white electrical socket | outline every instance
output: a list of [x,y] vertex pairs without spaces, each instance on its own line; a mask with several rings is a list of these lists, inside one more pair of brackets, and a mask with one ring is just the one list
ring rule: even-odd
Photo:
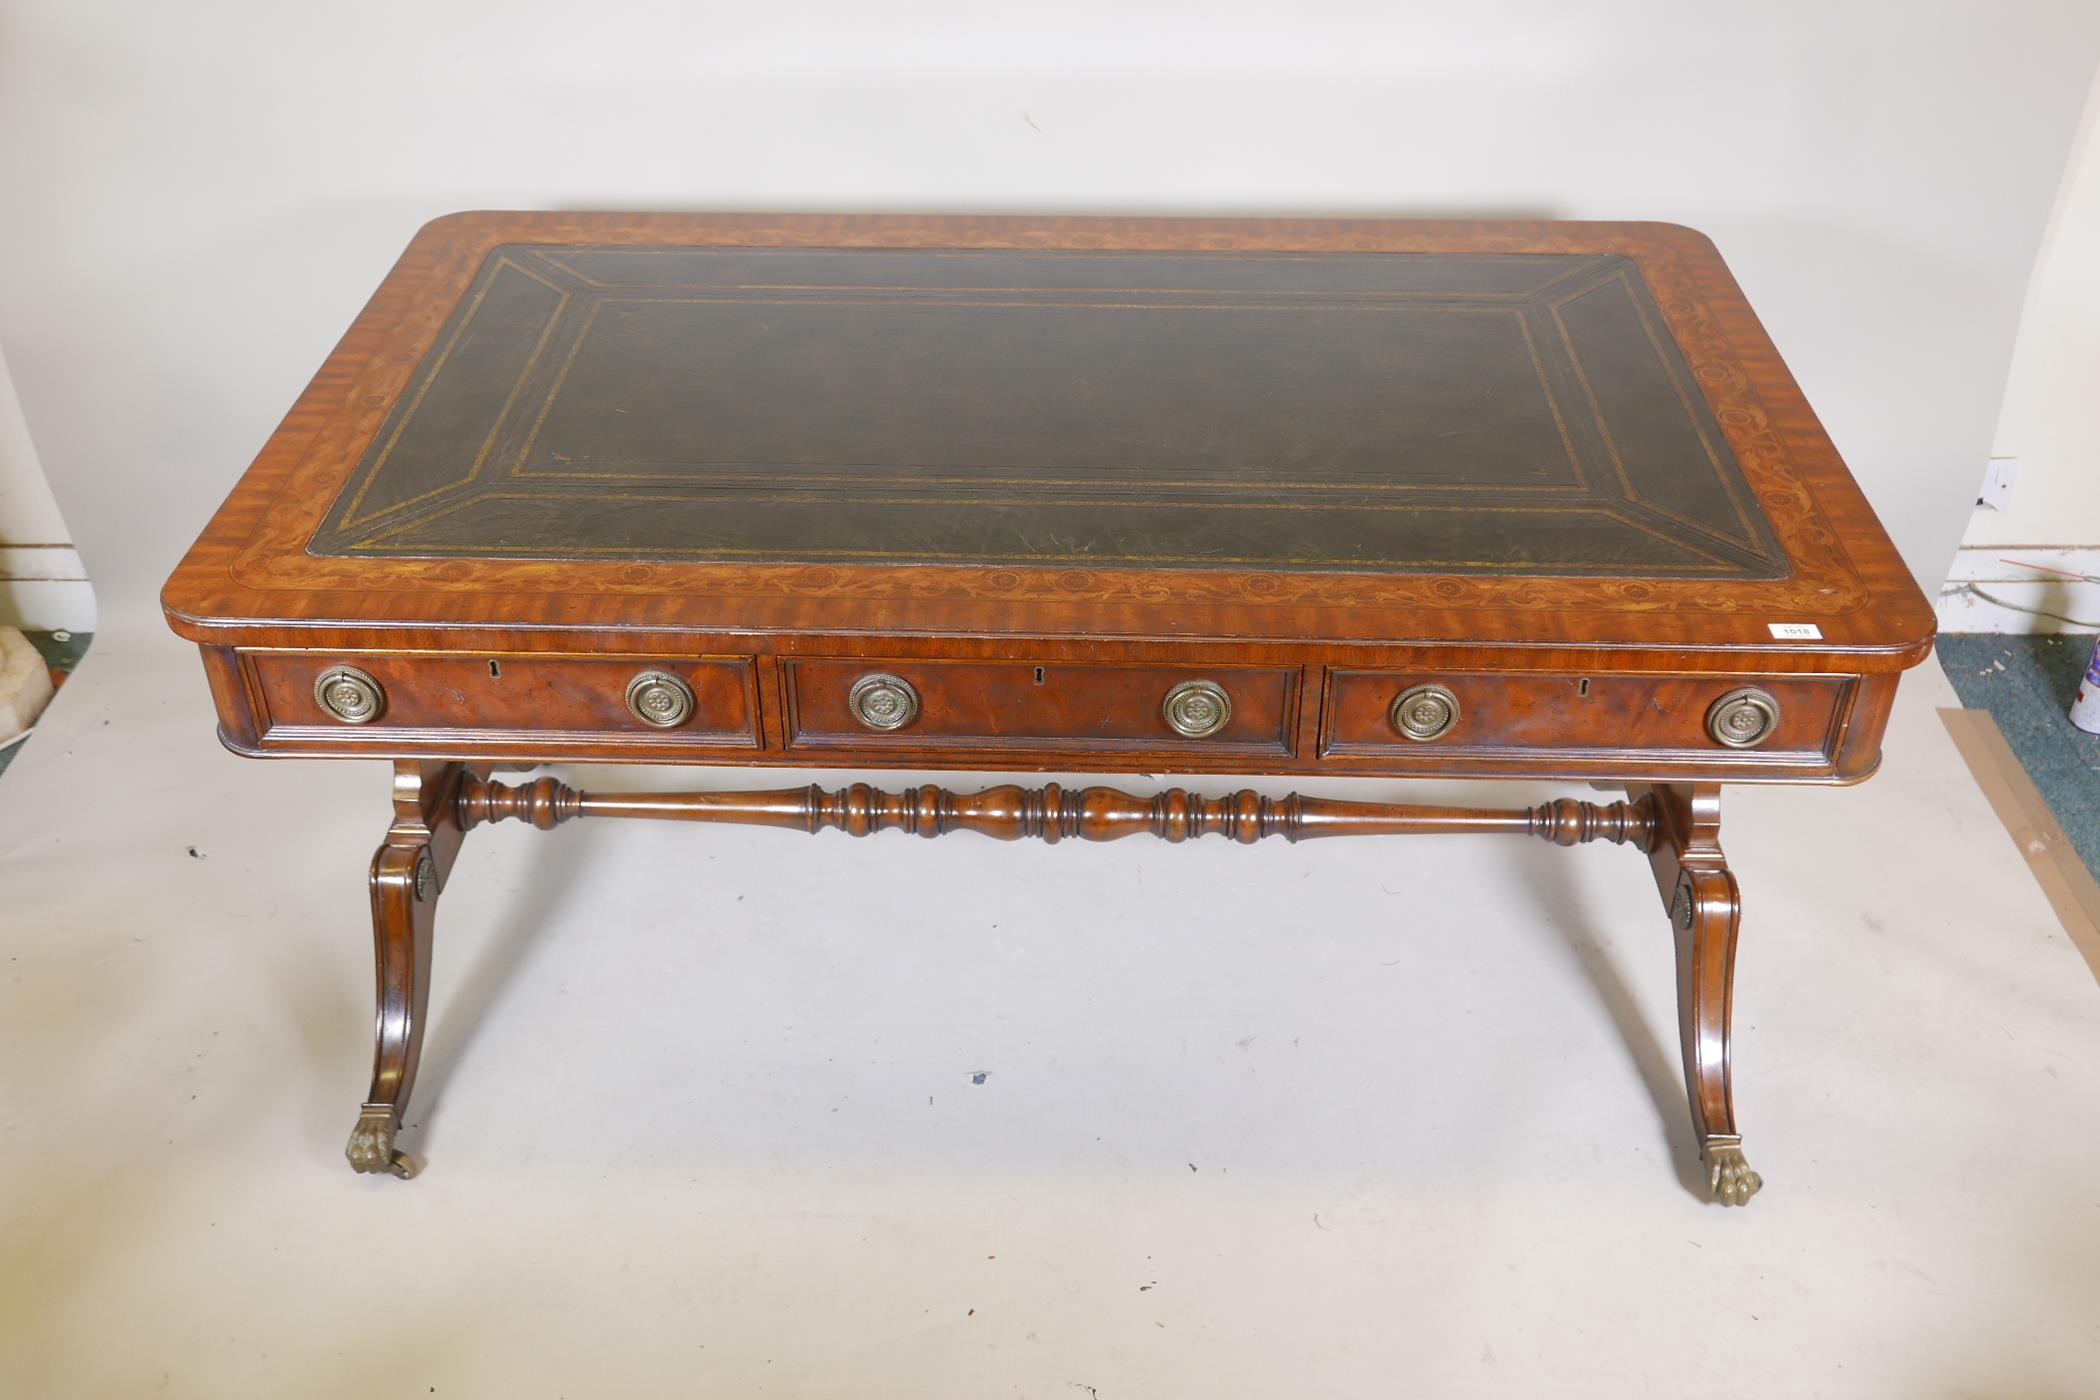
[[1978,504],[2001,512],[2009,509],[2011,495],[2019,464],[2016,457],[1994,457],[1989,459],[1978,497]]

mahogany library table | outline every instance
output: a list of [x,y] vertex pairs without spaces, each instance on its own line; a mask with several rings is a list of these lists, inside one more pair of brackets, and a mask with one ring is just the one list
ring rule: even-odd
[[[414,1170],[396,1144],[425,1026],[434,909],[464,835],[484,822],[614,816],[1052,841],[1485,832],[1630,845],[1648,856],[1673,931],[1689,1110],[1716,1199],[1739,1205],[1757,1191],[1732,1107],[1729,1029],[1739,890],[1717,838],[1724,782],[1848,783],[1871,775],[1900,674],[1929,653],[1933,615],[1710,241],[1672,225],[461,213],[422,229],[170,579],[163,600],[172,627],[201,646],[225,745],[244,756],[383,758],[394,765],[393,815],[369,872],[377,967],[376,1064],[347,1152],[359,1172]],[[1550,779],[1593,784],[1624,796],[1492,809],[1088,786],[597,793],[491,775],[558,761],[808,767]]]

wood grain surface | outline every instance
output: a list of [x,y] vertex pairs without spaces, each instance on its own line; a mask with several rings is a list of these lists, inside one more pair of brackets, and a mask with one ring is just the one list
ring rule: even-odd
[[[1577,224],[477,213],[436,220],[417,237],[170,581],[164,598],[172,624],[192,639],[234,644],[282,641],[287,629],[320,634],[320,645],[356,645],[373,636],[484,649],[509,629],[528,629],[548,648],[589,649],[617,630],[651,646],[697,633],[816,638],[867,633],[1005,638],[1591,646],[1754,655],[1793,671],[1900,669],[1923,655],[1932,614],[1711,244],[1689,229],[1649,224]],[[619,247],[1018,249],[1279,253],[1474,253],[1625,259],[1637,274],[1771,531],[1787,572],[1778,578],[1589,577],[1563,573],[1178,567],[708,562],[325,556],[308,547],[490,254],[499,247],[579,244]],[[1771,623],[1813,622],[1822,642],[1807,648],[1774,639]]]

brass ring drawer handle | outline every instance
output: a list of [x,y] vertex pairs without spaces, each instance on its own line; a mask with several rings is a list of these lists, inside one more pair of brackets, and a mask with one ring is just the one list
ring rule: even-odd
[[1776,730],[1781,714],[1779,703],[1773,695],[1759,687],[1742,687],[1724,694],[1707,712],[1707,729],[1711,737],[1722,745],[1734,748],[1750,748],[1762,744]]
[[650,670],[636,674],[628,684],[625,695],[627,709],[642,723],[655,728],[675,728],[687,723],[696,709],[695,697],[689,685],[679,677],[663,671]]
[[919,696],[913,686],[901,677],[885,673],[872,673],[858,679],[849,693],[849,706],[855,717],[868,728],[880,731],[893,731],[907,726],[918,716],[920,708]]
[[1429,683],[1414,686],[1403,692],[1395,701],[1390,712],[1391,721],[1396,729],[1407,738],[1417,741],[1431,741],[1443,736],[1457,724],[1462,714],[1459,698],[1449,688],[1438,684]]
[[317,704],[335,719],[347,724],[365,724],[377,719],[385,710],[385,695],[382,687],[371,675],[355,667],[335,666],[324,670],[316,680],[313,691]]
[[1162,705],[1162,714],[1171,729],[1183,737],[1197,739],[1208,737],[1222,730],[1231,719],[1232,707],[1229,697],[1222,687],[1210,680],[1191,680],[1176,685],[1167,694]]

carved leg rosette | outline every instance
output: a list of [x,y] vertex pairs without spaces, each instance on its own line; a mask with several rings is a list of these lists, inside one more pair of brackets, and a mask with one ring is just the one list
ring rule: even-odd
[[405,1178],[413,1175],[418,1164],[394,1146],[414,1085],[427,1010],[435,904],[461,840],[454,799],[466,770],[458,764],[403,762],[396,765],[394,789],[395,819],[371,863],[370,888],[374,933],[377,1000],[374,1063],[370,1087],[345,1150],[351,1167],[361,1173],[388,1173]]
[[1676,944],[1680,1037],[1692,1120],[1713,1198],[1728,1207],[1746,1204],[1762,1187],[1762,1178],[1744,1158],[1732,1097],[1732,993],[1740,910],[1739,886],[1719,846],[1719,785],[1665,785],[1651,789],[1658,823],[1651,863],[1671,921]]

